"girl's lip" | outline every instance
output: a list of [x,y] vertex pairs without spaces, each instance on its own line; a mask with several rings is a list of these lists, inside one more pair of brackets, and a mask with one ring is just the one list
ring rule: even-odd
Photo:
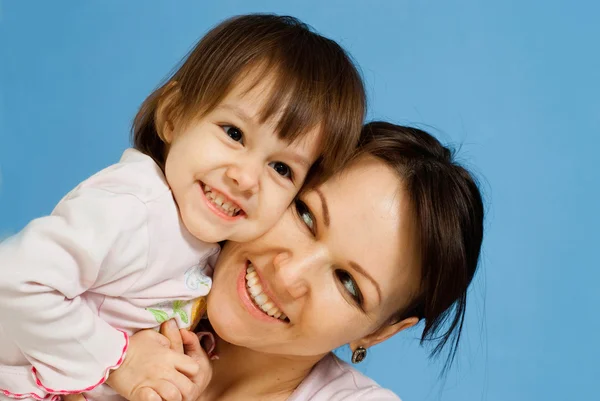
[[230,216],[222,211],[222,210],[214,205],[206,196],[204,189],[204,182],[198,181],[199,188],[202,196],[208,208],[216,215],[224,220],[229,221],[235,221],[244,218],[246,215],[244,211],[242,210],[239,215],[235,216]]
[[247,261],[241,270],[238,278],[237,287],[239,297],[246,310],[250,313],[250,315],[262,321],[270,323],[276,323],[285,324],[285,322],[279,319],[270,316],[264,313],[254,302],[251,298],[247,290],[246,281],[246,272],[249,265],[249,261]]

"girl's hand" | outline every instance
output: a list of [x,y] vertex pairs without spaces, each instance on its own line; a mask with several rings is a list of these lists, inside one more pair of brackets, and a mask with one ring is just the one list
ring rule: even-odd
[[[208,382],[203,375],[202,369],[206,369],[208,358],[205,364],[196,349],[191,357],[183,354],[184,347],[192,340],[188,335],[184,342],[182,336],[174,336],[172,332],[177,332],[175,321],[168,321],[164,325],[172,340],[152,330],[146,330],[138,332],[131,337],[128,349],[123,364],[117,369],[111,372],[106,383],[122,396],[131,401],[195,401]],[[176,337],[180,337],[182,341],[178,342]],[[187,346],[195,347],[195,343]]]
[[198,336],[189,330],[183,329],[178,330],[175,324],[170,324],[166,322],[161,325],[161,332],[170,342],[170,349],[182,354],[183,353],[192,358],[199,366],[198,374],[194,377],[189,378],[200,388],[200,393],[204,391],[212,378],[212,367],[208,356],[201,346]]

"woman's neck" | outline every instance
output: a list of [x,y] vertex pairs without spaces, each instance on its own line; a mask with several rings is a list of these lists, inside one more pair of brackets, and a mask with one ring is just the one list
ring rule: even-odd
[[218,360],[213,361],[213,374],[211,382],[199,401],[226,400],[237,400],[241,399],[248,400],[286,400],[306,377],[322,356],[302,357],[287,357],[257,352],[250,349],[233,345],[217,339],[217,348]]

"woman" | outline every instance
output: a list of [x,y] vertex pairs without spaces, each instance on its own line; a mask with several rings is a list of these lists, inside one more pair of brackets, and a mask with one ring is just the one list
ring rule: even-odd
[[[350,166],[329,181],[301,195],[276,226],[258,240],[246,243],[226,243],[215,269],[213,287],[208,299],[208,317],[217,337],[217,359],[202,369],[211,373],[196,381],[201,392],[197,401],[220,400],[398,400],[395,396],[335,357],[330,351],[348,343],[353,353],[353,362],[361,362],[370,347],[424,320],[423,341],[434,342],[433,355],[448,346],[450,364],[460,337],[466,304],[466,291],[476,271],[483,234],[483,206],[479,190],[470,173],[453,162],[450,151],[424,131],[380,122],[365,125],[358,154]],[[184,332],[187,354],[200,361],[207,359]],[[181,343],[178,331],[166,331],[172,344]],[[177,392],[166,390],[163,398],[177,397]]]

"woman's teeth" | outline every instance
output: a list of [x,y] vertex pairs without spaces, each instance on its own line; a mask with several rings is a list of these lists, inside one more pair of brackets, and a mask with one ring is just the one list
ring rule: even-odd
[[246,284],[248,292],[254,302],[265,314],[283,321],[287,321],[287,316],[269,299],[267,295],[263,293],[263,289],[259,282],[258,276],[253,266],[250,264],[246,271]]
[[205,195],[208,200],[223,211],[223,212],[231,217],[237,216],[241,209],[239,206],[234,203],[226,201],[224,197],[219,193],[213,190],[210,186],[204,184],[203,189]]

